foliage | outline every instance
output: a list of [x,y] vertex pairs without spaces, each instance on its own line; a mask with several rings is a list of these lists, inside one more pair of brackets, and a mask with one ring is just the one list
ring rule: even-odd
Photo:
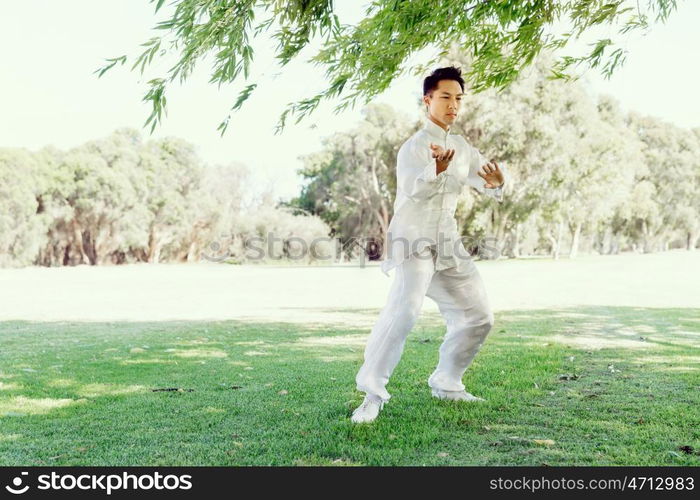
[[[513,177],[502,203],[495,203],[489,197],[473,196],[473,188],[465,189],[456,214],[464,236],[470,239],[495,238],[500,253],[515,257],[525,254],[549,254],[557,258],[566,247],[573,258],[582,244],[601,253],[615,253],[623,249],[651,251],[677,247],[696,248],[699,237],[700,206],[692,199],[698,195],[700,146],[697,132],[683,130],[653,118],[627,115],[611,97],[592,98],[581,84],[546,78],[551,59],[543,54],[502,93],[492,89],[477,93],[467,90],[453,133],[460,133],[486,155],[504,164]],[[294,204],[320,216],[343,238],[365,236],[380,239],[386,234],[386,220],[372,215],[386,207],[392,216],[397,149],[421,124],[412,124],[388,106],[368,106],[365,118],[356,129],[327,138],[322,150],[305,158],[305,166],[300,172],[307,182]],[[469,67],[473,61],[455,47],[442,63]],[[384,126],[376,127],[379,115]]]
[[[48,147],[34,153],[20,149],[0,149],[0,266],[103,264],[118,264],[136,262],[197,262],[211,253],[211,245],[227,235],[232,235],[240,242],[257,235],[256,221],[285,238],[296,237],[306,242],[314,238],[328,236],[329,228],[316,216],[294,215],[266,200],[243,201],[250,188],[249,172],[239,164],[206,166],[199,158],[193,146],[183,139],[168,137],[143,143],[138,132],[132,129],[120,129],[107,137],[91,141],[65,152]],[[243,255],[230,248],[232,258],[243,259]]]
[[[393,80],[405,73],[419,74],[427,71],[423,63],[409,64],[411,56],[426,48],[436,48],[439,55],[445,55],[452,45],[459,45],[474,58],[467,78],[475,91],[506,87],[545,50],[556,51],[558,56],[549,67],[550,77],[568,79],[576,76],[575,68],[596,68],[608,77],[625,61],[627,54],[622,42],[623,36],[638,30],[648,30],[653,22],[664,22],[676,8],[677,0],[647,0],[646,5],[630,0],[446,0],[437,3],[433,0],[374,0],[366,6],[363,18],[356,25],[341,24],[332,0],[173,0],[165,17],[154,28],[164,34],[153,37],[142,44],[143,50],[132,62],[131,69],[143,73],[156,61],[173,57],[177,60],[164,75],[150,79],[144,101],[151,103],[152,111],[146,122],[154,129],[165,113],[167,88],[175,81],[184,82],[189,78],[196,64],[209,56],[213,57],[210,82],[220,85],[240,82],[242,76],[245,83],[229,112],[238,111],[258,85],[249,79],[254,59],[254,40],[263,32],[272,32],[270,37],[277,42],[275,56],[282,67],[300,56],[306,48],[321,48],[308,60],[325,71],[326,89],[291,104],[281,113],[277,127],[278,132],[284,128],[288,116],[296,116],[296,123],[315,110],[323,100],[340,99],[334,110],[338,112],[359,101],[365,104],[388,88]],[[603,26],[617,34],[593,41],[585,53],[578,55],[564,53],[574,40],[585,39]],[[124,65],[131,59],[123,55],[107,59],[104,66],[96,71],[100,77],[117,64]],[[224,134],[230,119],[230,113],[217,128]],[[164,0],[151,0],[157,14],[164,5]],[[564,26],[567,31],[558,34],[558,26]]]

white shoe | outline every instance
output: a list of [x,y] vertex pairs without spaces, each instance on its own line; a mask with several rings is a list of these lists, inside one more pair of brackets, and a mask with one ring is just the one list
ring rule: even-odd
[[360,406],[355,409],[350,420],[354,423],[368,423],[374,421],[377,417],[385,402],[378,398],[373,398],[367,395]]
[[481,401],[485,401],[485,399],[475,396],[465,391],[447,391],[436,389],[432,389],[432,395],[437,398],[444,400],[462,401],[473,402]]

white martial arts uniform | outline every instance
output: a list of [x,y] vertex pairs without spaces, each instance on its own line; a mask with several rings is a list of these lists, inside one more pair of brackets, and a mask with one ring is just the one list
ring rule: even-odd
[[[382,270],[387,276],[390,269],[397,268],[387,301],[369,337],[364,353],[364,363],[356,376],[357,390],[381,397],[385,402],[391,397],[385,387],[401,356],[407,335],[414,326],[426,295],[436,302],[447,325],[447,331],[439,352],[439,363],[427,382],[432,388],[447,391],[460,391],[466,389],[460,380],[493,326],[494,319],[481,278],[471,258],[462,243],[454,216],[458,196],[465,186],[471,186],[499,201],[503,199],[502,188],[509,184],[509,176],[505,167],[499,164],[505,179],[504,185],[494,189],[484,188],[485,180],[476,173],[488,161],[460,135],[451,135],[426,117],[423,127],[401,146],[397,160],[397,194],[394,206],[394,214],[388,229]],[[447,169],[436,176],[436,163],[429,146],[431,142],[445,149],[455,149],[455,154]]]

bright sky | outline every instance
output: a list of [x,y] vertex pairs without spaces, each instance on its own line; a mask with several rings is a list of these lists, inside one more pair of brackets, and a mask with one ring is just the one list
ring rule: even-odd
[[[49,144],[66,149],[109,134],[117,128],[127,126],[141,129],[145,138],[150,132],[141,128],[151,109],[142,101],[148,77],[162,76],[169,67],[165,62],[144,77],[117,66],[100,79],[92,73],[108,58],[126,54],[132,58],[140,52],[138,46],[153,35],[151,29],[155,22],[152,5],[145,0],[72,0],[64,3],[53,0],[0,1],[0,44],[4,49],[0,64],[0,147],[25,147],[33,150]],[[195,144],[202,158],[209,163],[242,162],[252,170],[258,191],[271,186],[278,197],[288,198],[298,193],[301,183],[295,172],[301,165],[299,156],[319,149],[321,137],[350,127],[360,119],[360,108],[334,116],[331,104],[324,105],[313,115],[294,127],[292,119],[281,136],[274,136],[274,126],[287,103],[312,95],[323,83],[320,70],[302,61],[291,63],[281,72],[272,59],[272,45],[263,38],[256,51],[256,66],[252,72],[259,86],[240,112],[232,117],[227,133],[222,139],[216,129],[235,99],[241,86],[220,89],[208,83],[208,67],[202,64],[184,87],[173,87],[168,94],[168,117],[153,136],[177,135]],[[608,82],[590,71],[588,81],[592,92],[612,94],[627,108],[657,116],[684,127],[700,127],[700,100],[697,95],[700,79],[700,66],[695,52],[700,45],[700,30],[696,29],[700,13],[700,2],[683,0],[666,25],[656,25],[647,36],[636,35],[628,41],[628,62]],[[416,102],[420,95],[421,78],[406,77],[397,82],[379,99],[418,117]],[[363,16],[358,0],[338,0],[341,21],[347,24]]]

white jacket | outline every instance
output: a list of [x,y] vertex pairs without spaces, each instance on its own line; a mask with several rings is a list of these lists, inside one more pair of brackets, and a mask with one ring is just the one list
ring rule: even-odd
[[[459,256],[469,257],[461,241],[454,215],[458,197],[465,186],[471,186],[501,202],[503,198],[503,189],[510,177],[505,167],[499,163],[499,169],[504,173],[504,185],[497,188],[485,188],[486,181],[476,173],[489,161],[460,135],[449,133],[426,117],[423,128],[410,137],[400,148],[397,159],[397,191],[394,206],[394,214],[389,226],[384,247],[384,260],[381,265],[382,270],[388,277],[388,271],[397,266],[409,256],[428,246],[435,245],[438,250],[437,271],[459,265]],[[455,149],[454,157],[446,170],[436,176],[436,161],[429,146],[431,142],[445,149]]]

